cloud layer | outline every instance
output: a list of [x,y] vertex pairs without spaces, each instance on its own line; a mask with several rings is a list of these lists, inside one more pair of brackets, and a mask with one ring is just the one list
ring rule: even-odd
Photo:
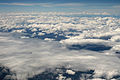
[[[51,13],[40,12],[42,13],[18,13],[0,14],[0,63],[5,66],[9,68],[17,74],[17,78],[23,80],[43,72],[47,69],[50,68],[54,68],[62,66],[68,67],[74,70],[78,71],[95,70],[93,79],[100,78],[104,76],[105,76],[106,79],[113,79],[114,77],[115,76],[120,75],[120,59],[119,55],[120,49],[119,51],[120,45],[120,18],[116,17],[113,17],[109,15],[95,15],[95,14],[91,16],[87,15],[82,15],[80,16],[76,15],[81,13],[60,13],[54,12],[56,13],[49,12]],[[67,69],[67,73],[71,74],[75,73]],[[99,50],[102,48],[107,48],[105,49]],[[97,48],[99,49],[94,49]]]
[[24,6],[36,6],[49,7],[74,7],[77,6],[75,7],[80,6],[84,6],[84,4],[80,3],[55,3],[57,4],[53,3],[0,3],[2,5],[11,5]]

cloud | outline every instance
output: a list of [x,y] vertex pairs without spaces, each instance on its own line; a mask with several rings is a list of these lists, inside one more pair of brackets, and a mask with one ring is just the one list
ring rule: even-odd
[[[73,13],[51,13],[45,12],[47,13],[17,13],[9,14],[11,13],[2,14],[0,13],[1,20],[0,21],[1,22],[0,29],[4,31],[8,31],[12,30],[12,34],[8,33],[0,33],[0,63],[8,67],[13,71],[15,71],[18,77],[18,79],[25,80],[24,78],[27,78],[27,73],[31,76],[41,73],[43,71],[48,68],[52,68],[56,67],[60,65],[63,66],[68,64],[70,67],[76,70],[85,70],[85,71],[89,69],[95,70],[95,78],[100,78],[101,76],[105,76],[109,79],[114,76],[118,72],[119,75],[120,73],[120,61],[118,57],[115,53],[115,50],[119,50],[120,48],[119,43],[120,45],[119,38],[120,40],[119,34],[120,36],[120,26],[119,28],[120,19],[115,17],[77,17],[55,16],[57,15],[61,15],[61,14],[69,16],[69,15]],[[63,35],[69,36],[68,39],[61,41],[62,44],[56,41],[47,41],[49,38],[45,39],[46,41],[32,38],[29,39],[29,36],[34,36],[39,35],[43,35],[46,33],[52,33],[57,34],[61,33]],[[88,50],[78,50],[80,51],[71,50],[67,49],[67,45],[75,45],[77,44],[82,45]],[[93,52],[93,48],[97,46],[96,45],[100,48],[103,49],[103,45],[107,46],[111,46],[113,48],[110,50],[100,52],[94,51]],[[26,39],[20,39],[20,32],[22,36],[26,33],[25,36],[28,32],[29,35]],[[94,44],[92,48],[91,45],[87,47],[87,43],[90,44]],[[71,73],[71,71],[67,71],[67,73]],[[76,33],[78,35],[74,36]],[[72,35],[68,35],[70,34],[74,34]],[[21,37],[24,38],[26,37]]]
[[31,6],[35,4],[31,4],[21,3],[0,3],[0,5],[12,5],[25,6]]
[[73,6],[71,7],[76,6],[84,6],[86,4],[78,3],[65,3],[63,4],[57,4],[54,6],[63,6],[68,7]]
[[49,4],[46,3],[0,3],[2,5],[11,5],[24,6],[32,6],[37,5],[44,6]]
[[73,6],[71,7],[76,6],[84,6],[84,4],[80,3],[61,3],[57,4],[49,3],[0,3],[0,5],[11,5],[24,6],[37,6],[35,5],[46,7],[68,7]]
[[117,6],[113,6],[113,8],[120,8],[120,5],[115,5]]

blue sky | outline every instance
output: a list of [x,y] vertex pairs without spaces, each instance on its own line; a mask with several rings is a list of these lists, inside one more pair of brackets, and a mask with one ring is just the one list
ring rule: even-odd
[[0,12],[32,12],[30,11],[35,12],[91,12],[95,13],[98,12],[102,13],[103,12],[107,12],[112,14],[116,14],[119,15],[120,13],[120,0],[0,0]]

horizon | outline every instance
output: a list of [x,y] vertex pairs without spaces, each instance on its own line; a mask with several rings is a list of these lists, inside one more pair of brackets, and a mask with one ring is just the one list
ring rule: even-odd
[[100,0],[102,1],[94,0],[91,1],[87,0],[71,0],[67,1],[61,0],[62,1],[54,0],[36,0],[38,1],[31,0],[27,1],[29,0],[1,0],[0,3],[0,12],[2,13],[6,12],[4,13],[19,12],[79,12],[77,13],[81,12],[94,13],[108,13],[112,15],[120,15],[120,1],[118,0]]

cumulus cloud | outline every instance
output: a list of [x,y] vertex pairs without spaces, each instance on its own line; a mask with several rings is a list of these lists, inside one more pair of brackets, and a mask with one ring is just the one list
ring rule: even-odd
[[[78,51],[72,51],[68,50],[61,46],[62,45],[58,42],[53,42],[55,41],[50,42],[42,41],[43,40],[29,39],[23,39],[15,40],[17,39],[9,36],[5,33],[1,33],[0,38],[0,48],[1,46],[0,52],[1,50],[0,57],[0,63],[8,67],[17,74],[17,78],[20,79],[25,79],[30,76],[41,73],[42,72],[46,69],[48,68],[52,68],[62,65],[60,66],[65,66],[67,63],[71,69],[72,68],[76,70],[87,70],[91,69],[95,70],[95,78],[102,76],[105,73],[109,80],[113,75],[119,74],[119,70],[120,63],[118,58],[114,56],[104,54],[104,53],[95,52],[84,50],[80,52]],[[75,74],[75,72],[68,69],[66,73],[71,74]],[[111,71],[115,73],[107,74],[107,73],[111,72]],[[12,42],[10,41],[9,40],[9,39],[13,41]],[[27,75],[28,73],[29,75],[29,76]],[[112,66],[115,65],[117,66]],[[19,43],[20,42],[22,43]]]
[[[56,13],[58,12],[53,13],[49,12],[51,13],[18,13],[4,14],[0,14],[0,32],[1,30],[0,37],[0,63],[10,68],[11,70],[16,72],[18,80],[19,79],[25,79],[29,76],[32,76],[38,74],[42,72],[46,69],[49,68],[53,68],[59,66],[64,66],[68,64],[70,68],[77,70],[95,70],[95,73],[94,78],[97,79],[101,77],[102,76],[106,76],[108,80],[109,79],[113,77],[115,75],[119,75],[120,73],[120,61],[118,57],[115,53],[115,51],[119,51],[120,45],[120,36],[119,38],[120,32],[120,19],[115,17],[103,17],[97,16],[93,17],[73,16],[76,14],[80,14],[78,13]],[[78,48],[78,50],[69,50],[67,47],[70,45],[75,45],[72,47],[76,47],[76,43],[77,44],[79,48],[82,44],[82,49]],[[65,73],[74,74],[74,70],[72,71],[69,70]],[[103,51],[92,50],[97,47]],[[55,41],[55,39],[60,38],[58,37],[62,38],[58,41]],[[46,37],[41,40],[41,38],[39,37]],[[104,49],[102,48],[107,48],[107,50],[103,50]],[[63,38],[63,37],[67,37],[68,38]],[[36,39],[36,38],[40,38],[40,39]],[[4,33],[7,32],[9,33]]]

